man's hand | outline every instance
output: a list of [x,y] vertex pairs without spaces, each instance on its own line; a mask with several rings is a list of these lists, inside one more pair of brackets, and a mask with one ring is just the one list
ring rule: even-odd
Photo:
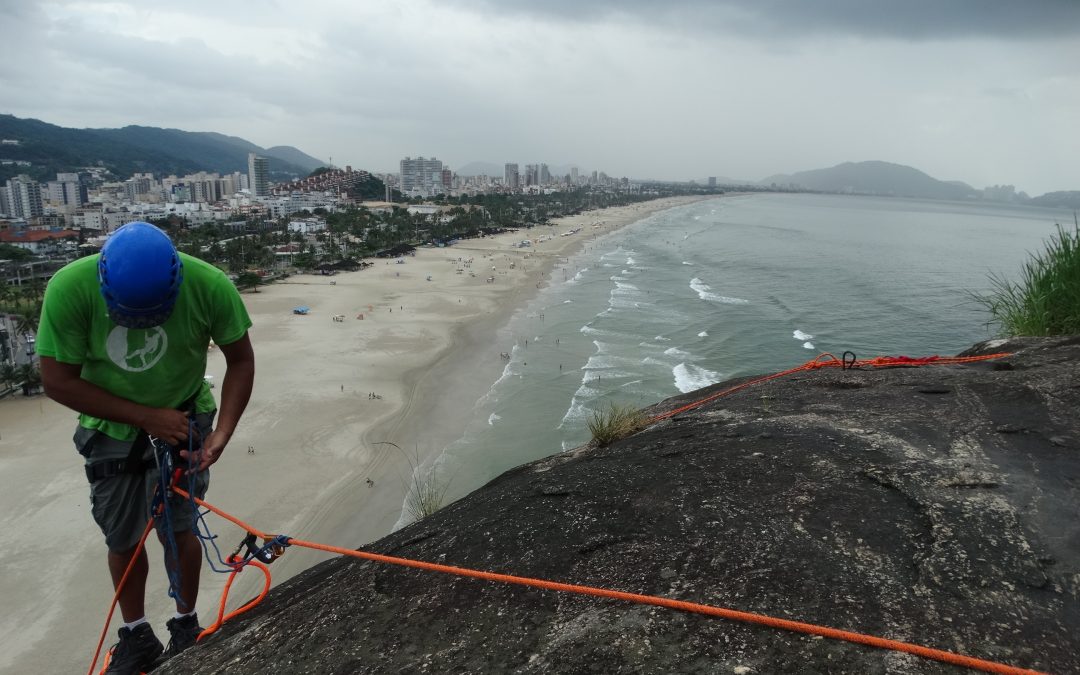
[[160,439],[173,446],[186,445],[189,432],[189,419],[186,413],[179,410],[167,408],[147,408],[146,412],[138,425],[152,437]]
[[218,460],[223,452],[226,444],[230,439],[229,435],[222,431],[215,429],[203,441],[201,449],[193,453],[185,449],[180,450],[180,456],[189,463],[188,473],[204,471]]
[[40,356],[41,376],[47,395],[58,402],[79,412],[99,418],[130,425],[143,429],[152,436],[173,445],[186,445],[189,429],[187,416],[177,409],[149,407],[114,395],[101,387],[81,378],[82,365],[59,362],[52,357]]

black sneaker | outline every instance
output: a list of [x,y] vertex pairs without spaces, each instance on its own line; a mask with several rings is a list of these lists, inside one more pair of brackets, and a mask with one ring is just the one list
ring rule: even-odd
[[171,637],[164,654],[165,658],[173,657],[195,644],[199,635],[204,629],[199,626],[197,614],[193,614],[185,617],[171,619],[165,624]]
[[106,674],[123,675],[136,675],[150,668],[164,649],[162,644],[156,637],[149,623],[143,623],[131,629],[122,626],[119,630],[119,641],[112,650]]

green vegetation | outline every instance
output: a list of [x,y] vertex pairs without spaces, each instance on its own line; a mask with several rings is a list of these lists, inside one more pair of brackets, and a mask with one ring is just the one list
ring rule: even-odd
[[18,365],[4,362],[0,364],[0,390],[9,390],[15,387],[21,387],[24,395],[29,396],[38,392],[41,382],[40,371],[36,364],[29,363]]
[[40,310],[44,294],[45,284],[41,279],[36,279],[21,286],[9,286],[5,284],[0,284],[0,314],[6,314],[19,315],[17,321],[19,326],[36,331],[37,321],[36,317],[40,316]]
[[34,363],[27,363],[21,365],[16,368],[16,381],[21,382],[22,389],[25,396],[29,396],[36,393],[42,382],[39,368]]
[[405,504],[405,509],[414,522],[433,514],[443,507],[447,490],[449,486],[449,480],[439,477],[434,467],[423,468],[420,461],[418,449],[411,456],[396,444],[391,442],[379,442],[374,445],[387,444],[400,451],[407,461],[411,471],[409,480],[401,480],[406,493]]
[[257,287],[262,282],[262,278],[257,274],[245,271],[240,273],[237,278],[235,284],[239,290],[253,288],[257,289]]
[[[548,195],[475,195],[456,198],[438,197],[434,201],[445,208],[436,214],[408,213],[407,204],[394,205],[387,211],[355,206],[333,213],[317,208],[314,213],[326,219],[326,230],[307,236],[285,230],[290,220],[314,215],[306,210],[271,222],[256,218],[194,227],[175,216],[154,223],[168,232],[180,250],[237,274],[256,269],[271,269],[277,264],[272,248],[291,244],[297,247],[290,265],[306,271],[331,265],[355,270],[362,258],[373,256],[379,251],[401,245],[440,245],[455,239],[475,237],[505,229],[526,229],[545,226],[551,219],[606,207],[630,204],[668,196],[717,192],[676,185],[652,185],[644,193],[635,193],[582,189]],[[359,198],[383,195],[384,183],[373,177],[368,183],[357,187]]]
[[999,323],[1001,334],[1008,336],[1046,336],[1080,334],[1080,224],[1074,220],[1074,229],[1070,231],[1057,224],[1057,234],[1052,236],[1044,251],[1033,255],[1022,267],[1020,282],[1013,283],[999,275],[991,275],[992,291],[987,294],[972,294],[973,298],[987,308],[992,316],[991,323]]
[[20,262],[29,260],[35,257],[31,252],[21,247],[8,244],[0,244],[0,260],[6,260]]
[[419,467],[415,467],[412,476],[412,483],[406,497],[405,507],[412,519],[416,521],[431,515],[443,507],[448,484],[440,479],[432,468],[422,471]]
[[139,172],[151,172],[157,175],[182,175],[202,170],[222,173],[247,172],[247,152],[256,152],[270,159],[271,178],[277,180],[307,174],[307,167],[300,164],[311,159],[293,148],[283,147],[264,149],[242,139],[209,132],[192,132],[152,127],[130,126],[118,129],[75,129],[62,127],[31,119],[23,119],[8,115],[0,115],[0,138],[20,140],[18,146],[5,146],[4,158],[31,162],[31,166],[8,165],[0,166],[0,182],[19,174],[27,174],[39,181],[52,180],[57,172],[66,172],[89,166],[105,167],[121,180]]
[[645,427],[648,422],[647,416],[639,410],[629,406],[619,406],[612,403],[607,410],[594,411],[588,423],[588,427],[597,446],[602,447],[633,434]]
[[4,389],[9,389],[19,382],[17,367],[13,364],[9,362],[2,362],[0,365],[0,384],[2,384]]

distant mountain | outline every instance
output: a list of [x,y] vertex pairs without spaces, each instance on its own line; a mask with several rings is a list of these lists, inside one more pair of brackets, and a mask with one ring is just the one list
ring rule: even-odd
[[1060,191],[1056,192],[1052,192],[1030,199],[1027,203],[1028,205],[1052,208],[1063,208],[1076,210],[1080,210],[1080,191]]
[[70,129],[31,119],[22,119],[9,115],[0,115],[0,138],[20,141],[17,145],[3,145],[0,158],[32,162],[30,167],[1,166],[0,180],[13,173],[28,173],[40,180],[55,178],[54,173],[89,166],[104,166],[118,177],[125,178],[136,172],[152,172],[158,175],[183,174],[202,170],[216,173],[247,172],[247,153],[254,152],[269,158],[271,179],[278,180],[307,175],[313,168],[326,164],[287,145],[265,149],[243,139],[212,132],[195,132],[133,125],[118,129]]
[[317,159],[307,154],[292,146],[275,146],[262,151],[266,156],[279,159],[283,161],[302,168],[309,173],[317,168],[328,166],[330,162]]
[[865,161],[856,163],[848,162],[830,168],[799,172],[789,175],[779,174],[765,178],[759,184],[795,185],[810,190],[830,192],[939,199],[964,199],[978,196],[978,191],[963,182],[949,182],[938,180],[912,167],[880,161]]

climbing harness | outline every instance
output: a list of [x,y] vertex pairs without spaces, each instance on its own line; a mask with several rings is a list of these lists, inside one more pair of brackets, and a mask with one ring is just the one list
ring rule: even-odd
[[[662,607],[855,643],[878,648],[892,650],[971,669],[1008,675],[1046,675],[1039,672],[910,643],[818,625],[709,605],[577,584],[571,584],[434,563],[344,548],[262,532],[234,516],[196,497],[189,492],[173,484],[172,491],[241,528],[247,533],[235,552],[224,561],[230,575],[223,590],[215,622],[198,636],[199,641],[217,631],[223,623],[255,607],[268,593],[272,581],[268,566],[288,546],[297,546],[371,561],[457,576]],[[657,422],[755,384],[802,371],[830,367],[887,367],[967,363],[999,358],[1010,355],[1003,353],[974,357],[940,358],[881,357],[864,361],[848,360],[845,352],[843,360],[824,354],[801,366],[740,384],[653,418]],[[235,576],[247,566],[256,566],[264,575],[263,589],[257,597],[232,612],[225,613],[227,597]],[[130,563],[115,592],[88,674],[92,675],[118,598],[132,566]],[[150,522],[135,553],[143,547],[151,526]],[[199,520],[206,514],[196,511]],[[262,547],[257,544],[257,539],[263,539]]]
[[[152,467],[157,466],[156,462],[152,463],[143,459],[143,455],[152,442],[151,436],[144,430],[140,428],[132,442],[127,457],[120,459],[108,459],[91,462],[84,466],[87,479],[92,484],[96,482],[122,474],[142,474]],[[195,402],[198,395],[198,391],[182,402],[176,409],[185,412],[189,415],[189,433],[192,428],[190,417],[195,414]],[[180,459],[178,455],[174,459]],[[189,445],[191,438],[189,434]]]

